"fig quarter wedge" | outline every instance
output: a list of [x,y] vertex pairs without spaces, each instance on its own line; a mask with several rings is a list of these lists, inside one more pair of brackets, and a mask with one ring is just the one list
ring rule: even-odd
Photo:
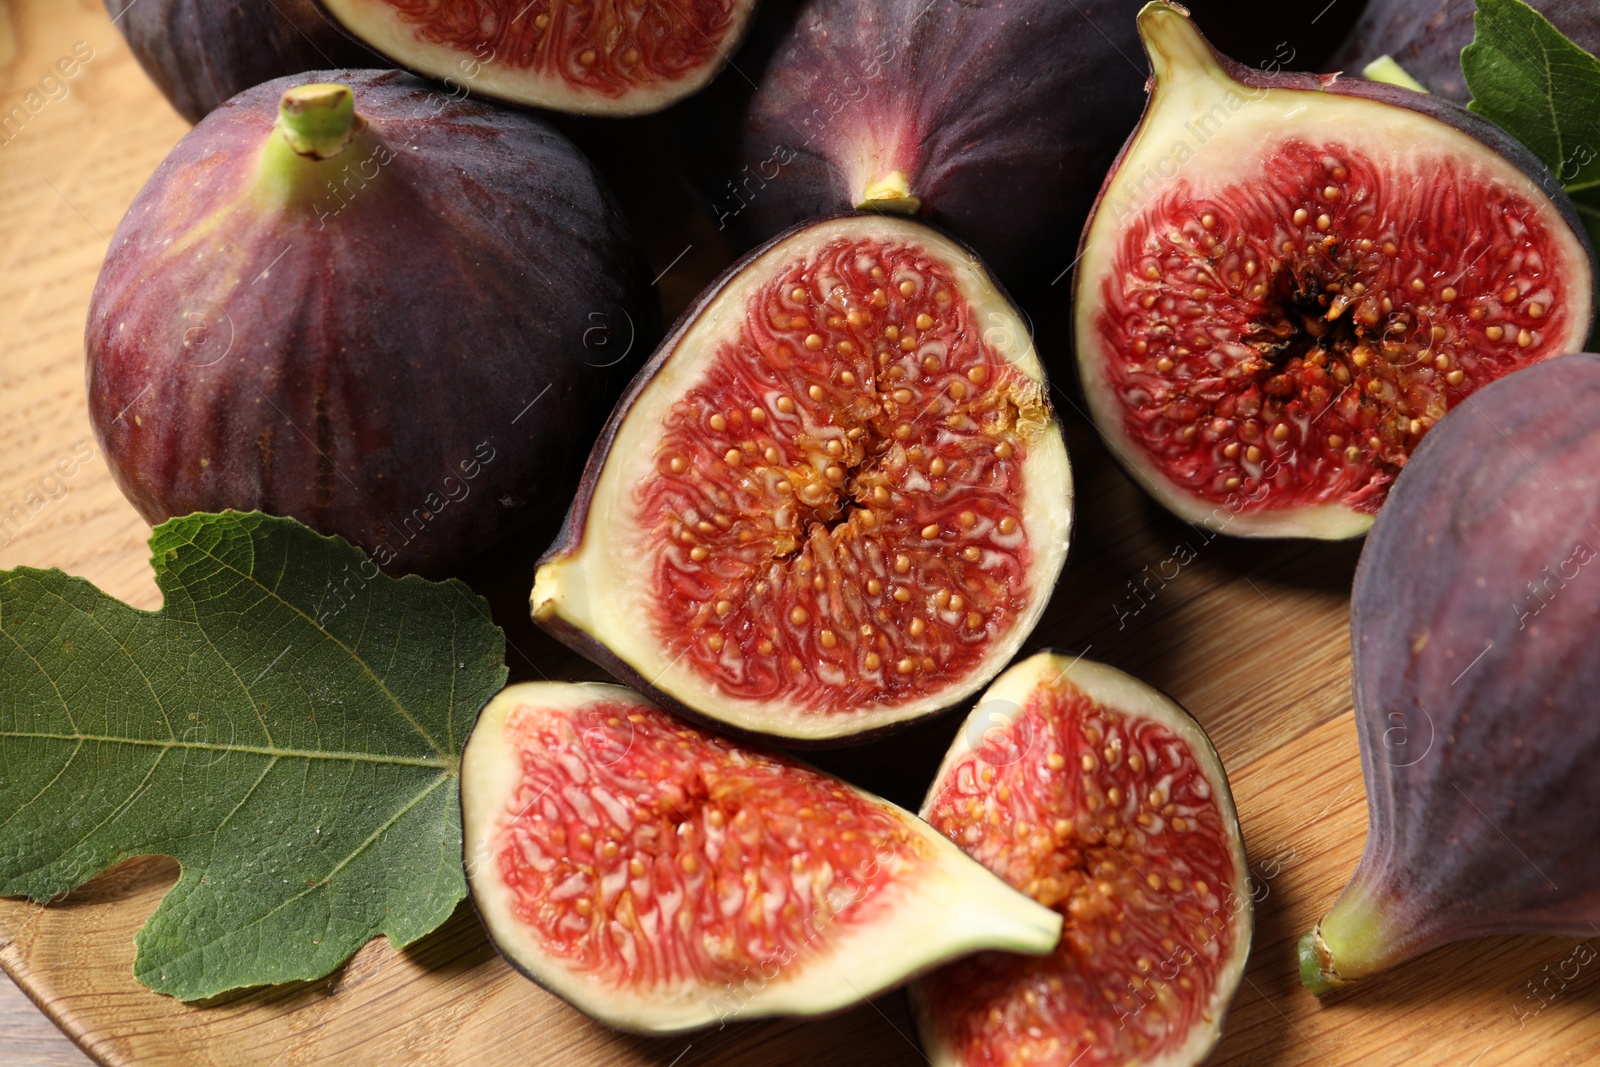
[[534,682],[508,688],[486,705],[466,746],[461,771],[466,863],[473,899],[495,945],[514,967],[592,1016],[614,1027],[641,1032],[676,1032],[737,1018],[828,1013],[866,999],[937,963],[983,947],[1036,954],[1051,951],[1060,934],[1061,918],[1014,891],[910,813],[807,766],[698,732],[620,686]]
[[1222,765],[1200,725],[1166,696],[1118,670],[1078,658],[1044,651],[1006,670],[984,694],[945,759],[923,806],[923,816],[984,865],[1066,918],[1056,953],[1037,958],[983,952],[935,971],[912,988],[918,1028],[933,1067],[1011,1067],[1015,1065],[1194,1065],[1210,1054],[1243,973],[1253,927],[1253,897],[1239,825]]

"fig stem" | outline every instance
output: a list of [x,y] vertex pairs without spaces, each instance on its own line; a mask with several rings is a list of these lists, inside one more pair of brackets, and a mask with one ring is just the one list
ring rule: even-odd
[[1427,92],[1426,88],[1414,78],[1390,55],[1383,55],[1365,66],[1362,71],[1362,76],[1369,80],[1393,85],[1421,92]]
[[1149,56],[1157,85],[1167,85],[1185,78],[1201,76],[1231,88],[1234,83],[1222,69],[1211,47],[1194,26],[1185,9],[1160,0],[1153,0],[1141,9],[1137,17],[1139,31]]
[[863,191],[861,201],[856,204],[856,210],[890,212],[914,216],[920,209],[922,201],[919,197],[912,195],[908,178],[903,170],[897,170],[870,183]]
[[335,83],[315,83],[290,88],[283,93],[280,102],[277,125],[284,139],[297,155],[315,160],[325,160],[336,156],[347,147],[361,124],[355,112],[352,91],[346,86]]
[[1310,992],[1320,997],[1355,980],[1379,972],[1398,960],[1395,943],[1381,908],[1353,882],[1317,926],[1301,938],[1297,946],[1301,981]]

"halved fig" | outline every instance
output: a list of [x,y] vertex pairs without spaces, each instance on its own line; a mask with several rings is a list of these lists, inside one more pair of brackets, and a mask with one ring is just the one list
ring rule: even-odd
[[1202,1061],[1220,1038],[1223,1019],[1243,974],[1253,928],[1252,894],[1240,830],[1224,770],[1201,726],[1169,698],[1119,670],[1046,651],[1007,670],[983,696],[942,765],[922,809],[923,817],[991,870],[1064,917],[1064,933],[1054,954],[1039,959],[986,952],[939,969],[913,987],[913,1006],[926,1053],[934,1067],[1011,1067],[1015,1065],[1190,1065]]
[[1244,535],[1343,538],[1365,533],[1399,470],[1428,428],[1476,388],[1531,363],[1583,346],[1593,317],[1595,272],[1588,239],[1554,177],[1500,129],[1447,102],[1393,86],[1334,76],[1272,75],[1247,69],[1215,53],[1176,5],[1152,2],[1139,16],[1140,30],[1155,71],[1145,116],[1106,182],[1083,240],[1074,300],[1079,370],[1091,413],[1114,452],[1154,497],[1180,517]]
[[348,33],[399,65],[493,99],[576,114],[622,116],[656,112],[703,87],[719,72],[739,43],[757,0],[578,0],[318,0],[325,12]]
[[532,594],[533,617],[552,633],[669,708],[750,732],[817,744],[876,730],[952,706],[980,688],[1008,661],[1037,621],[1064,563],[1071,509],[1069,460],[1030,338],[1003,292],[969,251],[920,223],[892,217],[857,215],[818,221],[782,235],[729,270],[689,309],[620,402],[592,455],[563,534],[541,563]]
[[603,684],[532,683],[509,687],[485,706],[464,750],[461,789],[466,866],[474,901],[494,944],[514,967],[594,1018],[621,1029],[672,1033],[730,1019],[827,1013],[872,996],[928,967],[980,948],[1049,953],[1060,935],[1061,918],[1008,887],[908,811],[787,758],[745,748],[685,726],[628,689]]

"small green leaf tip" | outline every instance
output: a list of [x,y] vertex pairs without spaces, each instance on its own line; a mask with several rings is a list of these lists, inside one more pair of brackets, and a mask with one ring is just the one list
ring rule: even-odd
[[1393,85],[1421,92],[1427,92],[1426,88],[1406,71],[1392,56],[1384,55],[1363,67],[1362,76],[1369,80]]
[[285,139],[297,154],[314,159],[328,159],[340,153],[348,144],[359,125],[355,111],[352,91],[346,86],[335,83],[315,83],[291,88],[282,93],[277,123]]

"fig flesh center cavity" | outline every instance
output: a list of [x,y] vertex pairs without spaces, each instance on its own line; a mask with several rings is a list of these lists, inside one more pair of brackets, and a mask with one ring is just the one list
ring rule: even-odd
[[613,414],[562,536],[541,561],[530,600],[535,621],[673,710],[761,734],[826,745],[943,711],[979,689],[1008,661],[1037,622],[1065,560],[1072,509],[1070,463],[1027,326],[972,252],[912,219],[863,213],[816,220],[777,238],[726,273],[681,320]]
[[1373,512],[1423,433],[1469,392],[1527,363],[1533,352],[1568,334],[1567,285],[1546,268],[1553,258],[1534,203],[1512,187],[1482,181],[1470,165],[1444,156],[1432,161],[1428,181],[1406,181],[1347,143],[1293,138],[1264,152],[1259,175],[1209,192],[1180,181],[1136,217],[1116,251],[1115,274],[1095,326],[1105,343],[1130,355],[1111,370],[1125,404],[1124,429],[1180,486],[1218,504],[1236,492],[1252,500],[1331,497]]
[[1593,319],[1593,259],[1573,209],[1546,169],[1499,128],[1447,102],[1389,85],[1248,69],[1216,54],[1175,4],[1150,3],[1138,20],[1155,71],[1147,113],[1108,180],[1085,237],[1076,285],[1076,348],[1088,407],[1115,454],[1156,498],[1181,517],[1242,535],[1346,538],[1368,530],[1397,473],[1432,426],[1479,388],[1513,371],[1581,346]]
[[657,557],[650,625],[696,669],[732,694],[756,699],[777,691],[822,713],[917,695],[932,681],[966,672],[1036,594],[1027,580],[1031,548],[1023,522],[1023,467],[1031,443],[1051,418],[1037,386],[985,340],[985,329],[945,268],[908,245],[842,238],[789,265],[751,298],[736,341],[725,342],[704,379],[673,404],[662,424],[655,479],[640,487],[641,519],[670,550]]

